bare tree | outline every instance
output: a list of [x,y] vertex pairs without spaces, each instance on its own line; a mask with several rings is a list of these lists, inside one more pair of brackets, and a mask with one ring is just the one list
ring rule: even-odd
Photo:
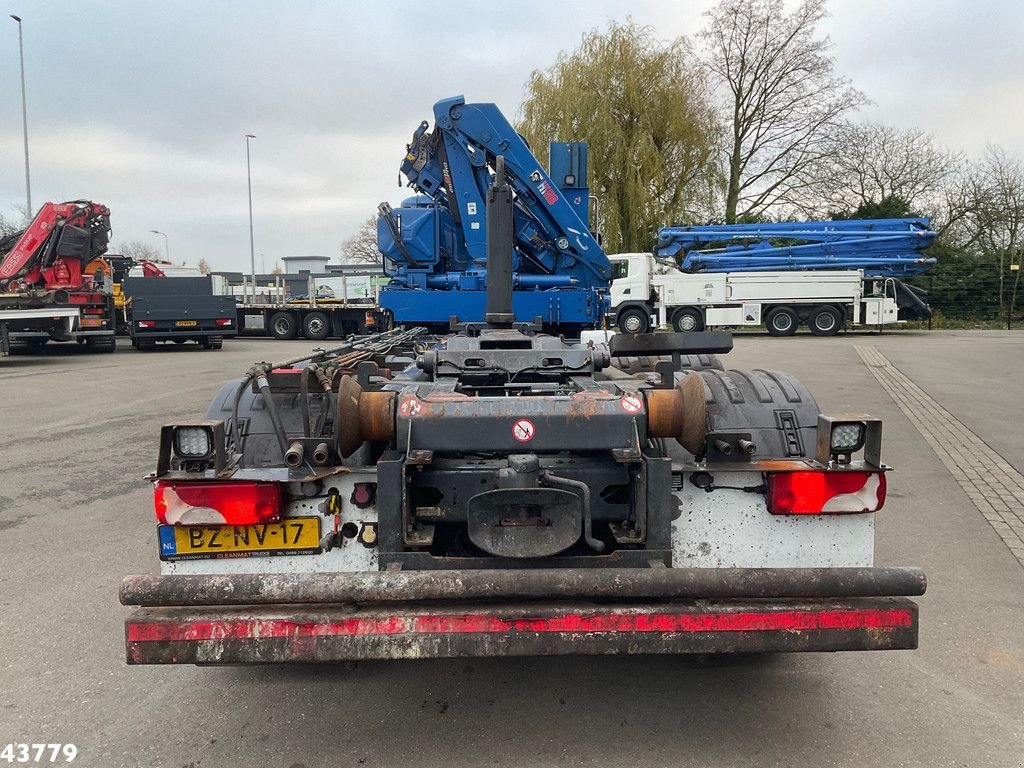
[[825,0],[807,0],[787,15],[782,0],[724,0],[707,14],[710,23],[702,33],[705,64],[723,92],[723,121],[732,128],[725,149],[727,182],[725,205],[726,222],[757,215],[773,206],[796,202],[805,190],[808,170],[828,151],[830,134],[843,116],[866,102],[864,95],[850,85],[848,80],[834,75],[830,39],[817,36],[817,25],[826,15]]
[[26,223],[22,217],[14,218],[6,216],[0,212],[0,238],[12,235],[25,229]]
[[284,270],[279,263],[276,263],[271,271],[271,274],[276,276],[284,274]]
[[[1024,166],[1020,159],[1011,157],[1000,147],[990,145],[971,178],[969,193],[976,201],[965,217],[970,238],[969,242],[986,254],[990,254],[998,262],[999,278],[1000,308],[1014,310],[1024,259]],[[1015,267],[1012,286],[1008,293],[1006,285],[1007,272]]]
[[137,261],[158,261],[161,257],[160,251],[155,247],[149,244],[139,240],[129,240],[110,248],[109,252],[114,253],[118,253]]
[[963,164],[962,154],[948,151],[936,145],[932,136],[919,128],[903,129],[876,122],[845,122],[837,127],[827,140],[827,151],[809,173],[809,197],[798,206],[810,213],[852,209],[886,200],[899,199],[915,210],[926,212],[933,217],[940,216],[950,182]]
[[197,267],[201,274],[206,275],[210,273],[211,269],[210,265],[204,257],[200,257]]
[[377,216],[371,216],[360,225],[356,232],[343,241],[340,246],[340,259],[343,264],[359,264],[382,265],[382,256],[377,246]]

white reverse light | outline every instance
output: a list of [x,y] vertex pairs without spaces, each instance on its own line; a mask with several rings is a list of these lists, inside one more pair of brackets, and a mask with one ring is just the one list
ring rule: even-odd
[[174,438],[175,453],[182,458],[206,458],[210,453],[212,448],[210,431],[203,427],[180,427],[175,431]]
[[830,447],[832,451],[846,453],[853,452],[860,448],[863,443],[865,430],[864,424],[859,422],[837,423],[832,426],[830,441]]

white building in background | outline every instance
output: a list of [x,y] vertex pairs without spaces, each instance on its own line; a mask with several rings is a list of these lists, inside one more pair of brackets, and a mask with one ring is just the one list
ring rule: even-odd
[[309,256],[290,256],[282,257],[281,260],[284,264],[284,268],[285,274],[292,275],[307,272],[316,274],[327,272],[327,265],[330,260],[328,256],[321,256],[311,255]]

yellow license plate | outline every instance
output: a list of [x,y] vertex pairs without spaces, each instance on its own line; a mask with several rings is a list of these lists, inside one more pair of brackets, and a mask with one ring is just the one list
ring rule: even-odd
[[194,327],[198,325],[198,321],[194,320],[180,320],[175,323],[177,327]]
[[320,549],[320,518],[314,517],[286,518],[278,522],[243,526],[183,526],[161,525],[158,529],[161,560],[175,560],[213,558],[242,558],[254,556],[306,554],[318,553]]

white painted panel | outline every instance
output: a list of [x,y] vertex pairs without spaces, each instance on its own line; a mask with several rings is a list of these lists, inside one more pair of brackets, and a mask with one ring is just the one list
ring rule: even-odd
[[[764,495],[722,488],[709,493],[696,487],[686,479],[683,490],[674,494],[679,504],[678,515],[672,524],[673,566],[718,568],[731,567],[867,567],[873,564],[874,536],[874,514],[810,516],[775,516],[768,512]],[[719,473],[715,479],[717,483],[742,487],[755,486],[762,482],[758,473]]]

